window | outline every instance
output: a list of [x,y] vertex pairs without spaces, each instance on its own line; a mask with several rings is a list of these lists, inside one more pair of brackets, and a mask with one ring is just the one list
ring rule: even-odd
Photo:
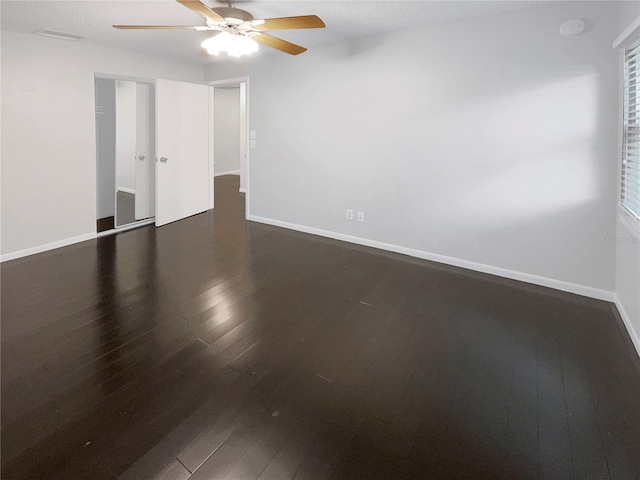
[[623,141],[621,200],[622,206],[640,220],[640,77],[640,38],[626,48],[624,54]]

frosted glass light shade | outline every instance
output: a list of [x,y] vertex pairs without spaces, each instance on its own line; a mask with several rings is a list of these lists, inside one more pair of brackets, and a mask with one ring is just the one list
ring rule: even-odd
[[238,57],[256,52],[259,47],[257,43],[249,37],[244,35],[234,35],[228,32],[222,32],[202,42],[201,46],[206,49],[209,54],[214,55],[218,55],[222,52],[226,52],[229,56]]

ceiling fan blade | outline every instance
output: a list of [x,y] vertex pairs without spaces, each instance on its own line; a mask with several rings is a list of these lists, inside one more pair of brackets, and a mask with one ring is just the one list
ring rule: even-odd
[[225,22],[224,18],[212,10],[207,6],[198,0],[175,0],[179,3],[185,6],[193,11],[214,22]]
[[276,49],[292,55],[297,55],[306,51],[307,49],[305,48],[267,34],[261,33],[250,36],[251,39],[262,45]]
[[325,24],[320,18],[315,15],[309,15],[305,16],[298,16],[266,19],[262,20],[255,20],[251,22],[252,26],[257,30],[263,31],[285,29],[296,29],[319,28],[324,28]]
[[209,27],[197,26],[170,26],[148,25],[113,25],[114,28],[123,29],[142,29],[146,30],[157,29],[182,30],[205,30]]

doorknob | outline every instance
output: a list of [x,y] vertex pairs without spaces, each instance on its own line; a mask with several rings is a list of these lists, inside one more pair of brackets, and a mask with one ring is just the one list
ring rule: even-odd
[[165,163],[169,160],[165,157],[161,157],[160,160],[161,162]]
[[141,155],[137,158],[141,161],[143,161],[147,158],[143,155]]

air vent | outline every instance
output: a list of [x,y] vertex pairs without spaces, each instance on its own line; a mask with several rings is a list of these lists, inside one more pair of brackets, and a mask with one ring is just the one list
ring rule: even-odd
[[84,36],[55,31],[51,30],[44,29],[40,29],[33,32],[36,35],[48,37],[74,41],[85,38]]

